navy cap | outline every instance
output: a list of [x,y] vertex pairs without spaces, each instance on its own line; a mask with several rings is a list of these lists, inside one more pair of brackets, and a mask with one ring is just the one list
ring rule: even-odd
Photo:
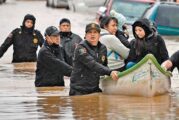
[[91,23],[86,25],[86,30],[85,31],[86,33],[93,29],[97,30],[100,34],[101,29],[100,31],[100,26],[98,24],[94,23]]
[[49,35],[47,36],[53,36],[60,35],[60,33],[58,29],[54,26],[48,26],[50,27],[46,28],[45,32],[45,36]]

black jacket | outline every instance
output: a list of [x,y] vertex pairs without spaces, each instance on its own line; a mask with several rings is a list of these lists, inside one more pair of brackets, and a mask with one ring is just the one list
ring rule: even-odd
[[[76,93],[78,93],[78,95],[82,94],[87,94],[100,91],[99,84],[100,75],[110,75],[111,71],[107,66],[107,48],[99,42],[97,47],[92,46],[85,40],[79,44],[75,50],[74,62],[73,67],[74,67],[71,75],[70,91],[70,95],[77,95]],[[74,92],[75,90],[77,92]],[[72,90],[73,92],[71,92]]]
[[142,45],[143,47],[141,48],[141,52],[139,53],[136,52],[137,42],[136,40],[132,40],[130,44],[131,44],[131,48],[129,54],[128,61],[136,62],[136,63],[140,61],[142,59],[148,54],[153,54],[157,60],[159,64],[160,64],[169,58],[167,49],[164,41],[161,37],[162,36],[158,35],[154,37],[151,37],[151,38],[144,40],[146,41],[143,41]]
[[173,65],[172,70],[173,70],[176,66],[179,72],[179,50],[173,54],[170,59],[171,60]]
[[64,81],[63,76],[70,76],[72,69],[72,67],[66,63],[64,61],[63,55],[63,51],[62,47],[58,46],[49,46],[46,42],[45,44],[40,50],[38,55],[37,66],[36,72],[35,85],[36,87],[51,86],[64,86]]
[[38,46],[42,46],[42,45],[44,41],[43,37],[39,31],[38,30],[34,30],[31,32],[25,30],[21,28],[18,28],[12,31],[1,46],[0,47],[0,57],[4,56],[3,55],[12,44],[13,46],[13,50],[14,50],[13,54],[13,58],[12,62],[35,62],[37,58],[36,52],[38,47]]
[[[167,49],[164,41],[162,37],[158,34],[152,29],[150,21],[146,19],[141,19],[137,21],[133,24],[133,32],[135,39],[130,42],[131,46],[130,52],[129,54],[128,61],[136,62],[136,63],[138,62],[148,54],[153,54],[157,60],[159,64],[160,64],[169,58]],[[139,39],[135,33],[135,26],[142,26],[144,30],[146,35],[143,39]]]
[[66,55],[63,57],[65,57],[65,61],[70,65],[72,66],[73,57],[75,48],[82,40],[81,37],[71,32],[60,32],[61,42],[61,44],[63,48],[65,51]]
[[116,37],[120,40],[123,45],[130,49],[130,42],[128,40],[129,36],[126,36],[124,32],[119,30],[117,30],[116,35]]

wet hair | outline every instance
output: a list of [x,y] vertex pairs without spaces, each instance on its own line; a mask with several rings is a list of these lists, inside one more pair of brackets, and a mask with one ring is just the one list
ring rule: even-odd
[[118,22],[117,18],[108,16],[106,16],[102,18],[100,23],[100,27],[104,29],[105,26],[108,26],[109,22],[113,20],[114,21],[118,24]]

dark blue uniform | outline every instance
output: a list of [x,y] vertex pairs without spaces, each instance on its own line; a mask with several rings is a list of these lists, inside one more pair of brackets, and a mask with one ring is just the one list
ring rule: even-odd
[[37,59],[36,51],[37,51],[38,46],[42,46],[42,45],[44,41],[43,37],[39,31],[35,30],[31,33],[25,31],[20,28],[16,28],[18,29],[13,30],[3,43],[0,48],[0,57],[4,56],[3,55],[12,44],[13,46],[13,51],[14,49],[13,55],[13,59],[12,61],[13,63],[18,62],[35,62]]
[[104,45],[99,42],[97,46],[92,46],[85,40],[79,44],[75,50],[74,61],[73,67],[74,67],[72,72],[70,82],[71,80],[70,87],[70,95],[79,95],[88,94],[96,92],[101,92],[101,90],[99,87],[99,83],[100,75],[110,75],[111,71],[107,66],[107,49]]
[[[13,50],[14,50],[13,54],[13,58],[12,62],[35,62],[37,59],[36,51],[37,51],[38,46],[43,46],[41,45],[45,42],[44,41],[43,37],[39,31],[34,29],[35,23],[35,17],[33,15],[27,14],[24,18],[23,23],[21,27],[22,28],[17,28],[11,32],[4,42],[0,47],[0,57],[4,56],[3,55],[12,44],[13,46]],[[33,27],[31,28],[26,28],[25,23],[26,20],[32,20],[33,22]]]
[[54,86],[64,86],[64,75],[66,76],[70,76],[72,69],[72,67],[66,63],[65,63],[64,59],[63,50],[59,45],[48,45],[46,42],[43,47],[40,50],[38,55],[37,66],[36,72],[35,85],[37,87]]

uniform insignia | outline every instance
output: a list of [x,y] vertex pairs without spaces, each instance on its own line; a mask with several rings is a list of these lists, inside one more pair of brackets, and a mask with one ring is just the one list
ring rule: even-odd
[[103,63],[105,61],[106,57],[103,55],[101,59]]
[[34,38],[33,41],[34,44],[37,44],[38,43],[38,39],[36,38]]
[[96,28],[96,25],[94,24],[91,25],[92,28]]
[[79,49],[79,53],[82,54],[88,53],[86,52],[88,51],[84,48],[80,48],[82,49]]

